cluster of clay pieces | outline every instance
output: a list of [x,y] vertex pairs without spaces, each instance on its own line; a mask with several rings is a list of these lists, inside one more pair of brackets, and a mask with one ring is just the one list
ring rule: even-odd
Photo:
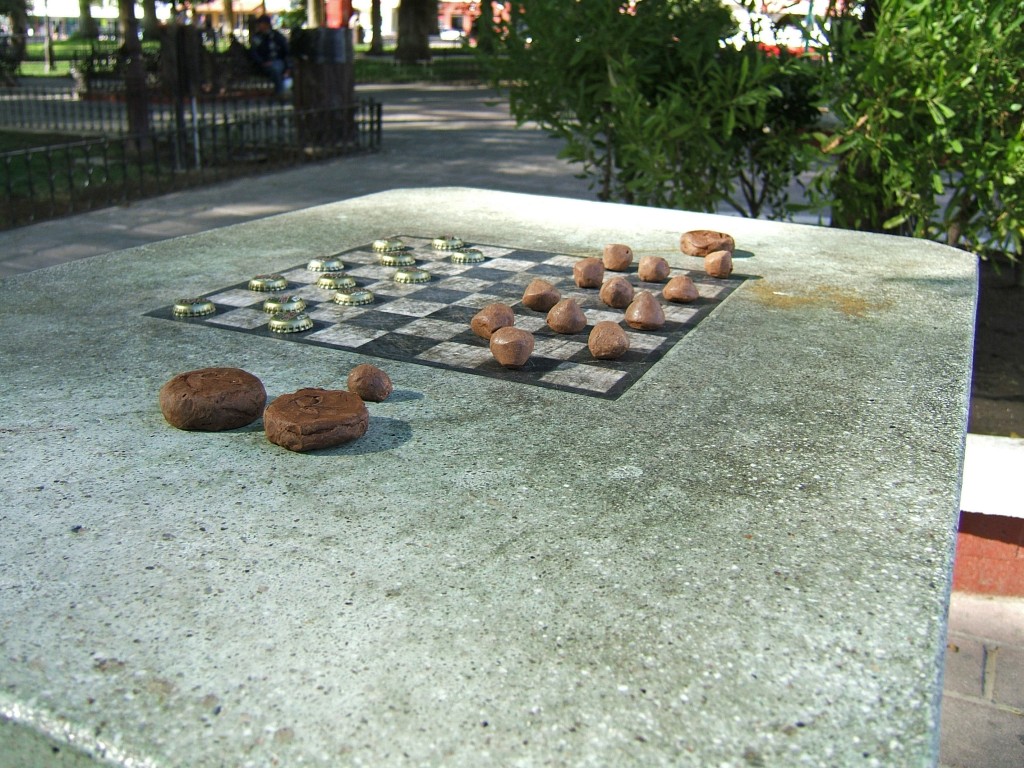
[[348,390],[331,390],[319,388],[304,388],[279,396],[268,405],[265,387],[259,378],[239,368],[211,367],[178,374],[165,383],[159,393],[160,408],[167,422],[176,428],[189,431],[222,431],[236,429],[250,424],[262,415],[265,433],[270,442],[296,452],[305,452],[339,445],[360,438],[367,430],[370,417],[364,401],[382,402],[393,392],[393,384],[385,372],[370,364],[361,364],[352,369],[347,378]]
[[[599,299],[609,307],[624,310],[625,323],[636,330],[657,330],[665,324],[664,310],[650,290],[637,291],[626,277],[618,275],[605,280],[605,272],[627,272],[634,262],[634,251],[627,244],[615,243],[604,246],[602,258],[592,257],[580,259],[573,267],[574,282],[582,289],[599,289]],[[495,302],[483,308],[471,320],[471,330],[489,342],[491,354],[503,367],[518,368],[526,364],[534,349],[534,338],[530,332],[514,327],[515,315],[511,306]],[[587,320],[579,304],[571,298],[563,299],[554,284],[537,277],[524,290],[522,304],[533,311],[546,312],[546,323],[555,333],[579,334],[586,328]],[[680,247],[685,254],[704,256],[706,274],[715,277],[728,277],[732,271],[733,238],[727,234],[705,230],[695,230],[681,234]],[[665,258],[647,255],[639,259],[637,275],[644,283],[666,283],[662,291],[664,300],[675,303],[689,303],[699,300],[699,293],[692,279],[686,275],[670,276],[671,269]],[[588,347],[595,359],[617,359],[629,351],[629,337],[618,322],[608,320],[595,323],[588,338]]]

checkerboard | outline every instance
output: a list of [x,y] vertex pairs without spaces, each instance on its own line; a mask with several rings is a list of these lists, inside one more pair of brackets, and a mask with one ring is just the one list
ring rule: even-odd
[[[279,273],[289,280],[287,290],[273,294],[248,290],[249,275],[242,283],[210,291],[199,297],[213,302],[217,310],[212,316],[175,318],[172,304],[146,313],[150,316],[220,330],[247,333],[268,343],[299,343],[357,353],[366,357],[409,362],[436,368],[609,399],[620,397],[738,286],[743,278],[714,279],[701,272],[674,269],[671,274],[690,274],[701,296],[692,304],[671,304],[661,297],[662,284],[641,282],[634,266],[626,273],[605,272],[605,280],[621,274],[638,290],[649,290],[663,307],[667,323],[656,331],[638,331],[625,324],[623,311],[606,306],[598,297],[599,290],[577,288],[572,270],[580,255],[474,243],[466,245],[480,251],[487,258],[478,264],[453,264],[450,251],[433,250],[430,237],[400,236],[407,249],[416,259],[416,267],[431,273],[430,282],[405,284],[392,280],[397,268],[384,266],[370,244],[336,254],[344,263],[344,271],[375,296],[373,304],[346,307],[333,302],[334,291],[316,286],[321,273],[308,270],[305,263]],[[488,342],[470,331],[470,320],[482,308],[498,301],[514,308],[516,326],[535,334],[535,351],[522,369],[505,369],[490,354]],[[546,313],[530,310],[521,303],[526,286],[536,277],[549,281],[567,298],[577,299],[589,323],[582,333],[567,335],[554,332],[546,324]],[[301,295],[314,327],[297,333],[278,333],[268,329],[269,314],[261,307],[269,295]],[[603,319],[619,322],[629,336],[630,350],[618,360],[595,360],[586,345],[591,327]]]

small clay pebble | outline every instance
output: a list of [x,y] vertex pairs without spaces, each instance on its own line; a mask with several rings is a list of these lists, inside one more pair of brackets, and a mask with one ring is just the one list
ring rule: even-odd
[[613,321],[608,320],[598,322],[593,328],[588,339],[588,346],[594,358],[599,359],[617,359],[627,352],[629,348],[629,338],[620,325]]
[[708,254],[705,258],[705,271],[709,276],[719,278],[726,278],[730,276],[733,270],[733,262],[731,252],[726,250],[719,250]]
[[665,282],[668,277],[670,269],[667,261],[663,257],[649,256],[645,256],[640,259],[638,270],[638,275],[641,280],[647,282]]
[[670,302],[679,303],[690,303],[696,301],[699,297],[698,291],[693,281],[689,276],[683,275],[677,275],[669,280],[662,292],[663,297]]
[[494,303],[484,307],[471,319],[470,326],[474,333],[485,339],[490,339],[493,332],[501,328],[513,325],[515,320],[514,312],[510,306],[500,303]]
[[376,402],[382,402],[388,398],[393,391],[393,384],[387,373],[371,364],[361,364],[352,369],[348,376],[347,383],[349,391],[359,396],[363,401]]
[[295,392],[279,396],[264,411],[264,423],[266,435],[269,441],[293,451],[304,452],[335,446],[359,438],[368,430],[369,416],[365,403],[358,395],[348,391],[313,388],[304,388]]
[[603,257],[603,262],[605,269],[612,271],[626,271],[631,266],[634,256],[632,249],[628,245],[622,244],[609,244],[604,246]]
[[547,325],[557,333],[572,334],[583,331],[587,323],[586,318],[579,304],[574,299],[568,298],[560,301],[548,312],[546,319]]
[[628,325],[639,330],[654,330],[662,327],[666,321],[663,309],[651,293],[647,291],[640,291],[625,312],[625,320]]
[[634,293],[634,289],[632,285],[625,277],[619,276],[615,276],[604,283],[599,294],[601,301],[612,308],[623,309],[627,308],[633,299]]
[[722,250],[735,251],[734,237],[726,233],[709,230],[693,230],[682,234],[680,238],[680,250],[685,254],[699,257],[703,257],[715,251]]
[[496,331],[490,338],[489,347],[492,354],[499,364],[507,368],[519,368],[526,364],[534,350],[534,337],[529,331],[512,327],[504,327]]
[[535,278],[530,282],[525,291],[522,300],[523,304],[528,308],[537,311],[547,312],[561,300],[561,294],[551,283],[540,278]]
[[594,257],[580,259],[574,264],[573,271],[574,279],[577,286],[581,288],[599,288],[602,284],[604,276],[604,265],[601,260]]
[[259,378],[241,369],[228,367],[211,367],[178,374],[164,384],[159,393],[160,408],[167,422],[179,429],[193,431],[219,431],[235,429],[251,423],[260,416],[266,403],[266,391]]

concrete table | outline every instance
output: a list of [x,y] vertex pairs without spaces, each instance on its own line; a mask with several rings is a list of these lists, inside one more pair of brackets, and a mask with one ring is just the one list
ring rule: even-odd
[[[7,497],[0,516],[0,764],[243,765],[926,765],[936,760],[941,676],[968,397],[975,284],[974,259],[953,249],[905,239],[679,212],[462,189],[423,189],[379,194],[68,264],[4,281],[0,437]],[[702,268],[676,249],[680,233],[698,227],[733,233],[742,285],[618,399],[605,399],[148,317],[155,307],[402,231],[582,255],[615,241],[667,257],[675,268]],[[295,454],[267,442],[259,424],[228,433],[186,433],[167,426],[156,403],[159,387],[176,372],[214,365],[239,366],[262,378],[271,397],[306,386],[343,387],[348,370],[371,361],[390,372],[397,393],[371,409],[370,432],[350,445],[310,454]]]

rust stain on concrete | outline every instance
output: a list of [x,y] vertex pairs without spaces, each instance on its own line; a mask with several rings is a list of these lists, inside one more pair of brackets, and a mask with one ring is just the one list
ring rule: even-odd
[[785,310],[796,310],[804,308],[829,308],[851,317],[864,317],[870,312],[883,310],[892,305],[888,300],[867,297],[857,292],[843,289],[829,285],[793,285],[767,281],[759,281],[752,286],[753,296],[760,302],[766,305]]

